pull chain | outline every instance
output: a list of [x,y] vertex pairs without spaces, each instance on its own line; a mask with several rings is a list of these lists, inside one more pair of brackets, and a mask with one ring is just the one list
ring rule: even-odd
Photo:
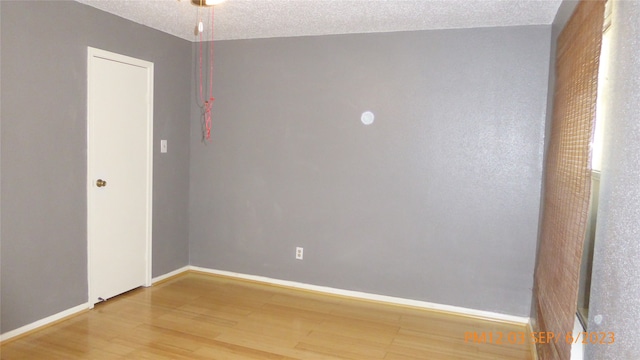
[[215,99],[213,96],[213,61],[214,51],[213,46],[214,24],[214,8],[211,6],[211,39],[209,42],[209,92],[209,96],[207,100],[205,100],[203,92],[203,84],[204,80],[203,73],[203,39],[204,27],[199,24],[203,24],[201,19],[198,25],[200,45],[199,46],[199,99],[202,106],[204,121],[204,136],[205,140],[210,141],[211,136],[212,120],[211,110]]

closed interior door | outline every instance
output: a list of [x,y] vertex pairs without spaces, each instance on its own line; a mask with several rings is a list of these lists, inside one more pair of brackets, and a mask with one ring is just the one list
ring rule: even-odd
[[150,285],[152,142],[152,119],[153,63],[95,49],[89,47],[88,69],[88,223],[89,301],[91,305],[143,285]]

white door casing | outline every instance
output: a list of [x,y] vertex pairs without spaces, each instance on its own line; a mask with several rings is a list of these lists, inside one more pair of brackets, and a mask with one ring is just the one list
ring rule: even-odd
[[[102,299],[107,299],[137,287],[151,285],[152,180],[153,140],[153,63],[89,47],[87,68],[88,72],[87,147],[87,216],[88,238],[88,277],[89,303],[91,307]],[[106,185],[100,187],[96,184],[99,179],[105,181]]]

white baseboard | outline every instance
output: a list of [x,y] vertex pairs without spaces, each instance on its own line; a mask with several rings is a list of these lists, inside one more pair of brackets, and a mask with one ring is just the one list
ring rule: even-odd
[[[582,344],[582,340],[578,342],[572,342],[571,349],[571,353],[570,360],[583,360],[584,358],[585,345]],[[585,331],[582,326],[577,314],[574,320],[573,337],[576,338],[580,338],[580,333]]]
[[[531,342],[530,347],[530,348],[532,356],[532,360],[539,360],[536,344],[532,343]],[[534,332],[533,325],[531,320],[527,326],[527,331],[528,333],[526,334],[527,338],[532,338],[530,337]]]
[[85,303],[80,305],[79,305],[42,319],[32,323],[23,326],[14,330],[4,333],[0,335],[0,341],[4,342],[5,341],[28,332],[50,324],[67,317],[83,311],[89,309],[89,303]]
[[[355,291],[308,284],[259,276],[193,266],[186,266],[152,279],[152,284],[156,283],[189,270],[264,283],[269,284],[347,297],[426,309],[454,313],[466,316],[478,317],[490,320],[515,323],[525,325],[529,323],[529,318],[472,309],[448,305],[439,304],[422,301]],[[0,343],[36,329],[47,325],[90,308],[89,302],[77,306],[0,335]]]
[[407,306],[432,310],[454,313],[462,315],[482,318],[490,320],[528,325],[530,317],[522,317],[491,312],[455,306],[439,304],[422,301],[356,291],[339,289],[296,282],[265,277],[212,269],[193,266],[189,266],[190,270],[219,275],[270,284],[294,288],[354,298]]
[[170,272],[163,275],[161,275],[152,279],[152,284],[162,281],[169,278],[180,274],[189,270],[190,266],[189,267],[188,265]]
[[[30,324],[28,324],[17,329],[1,334],[0,335],[0,343],[10,339],[45,326],[64,318],[75,314],[90,308],[89,303],[85,303],[45,318],[39,320]],[[189,270],[189,266],[185,266],[181,268],[160,276],[156,277],[152,279],[152,285],[158,282]]]

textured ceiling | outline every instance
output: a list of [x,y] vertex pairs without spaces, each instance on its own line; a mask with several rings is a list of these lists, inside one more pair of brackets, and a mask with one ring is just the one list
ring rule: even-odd
[[[562,0],[229,0],[215,7],[215,40],[339,34],[437,29],[551,24]],[[199,15],[208,20],[208,11],[192,5],[190,0],[75,0],[77,1],[188,40],[197,41],[194,31]],[[211,38],[209,33],[204,40]]]

